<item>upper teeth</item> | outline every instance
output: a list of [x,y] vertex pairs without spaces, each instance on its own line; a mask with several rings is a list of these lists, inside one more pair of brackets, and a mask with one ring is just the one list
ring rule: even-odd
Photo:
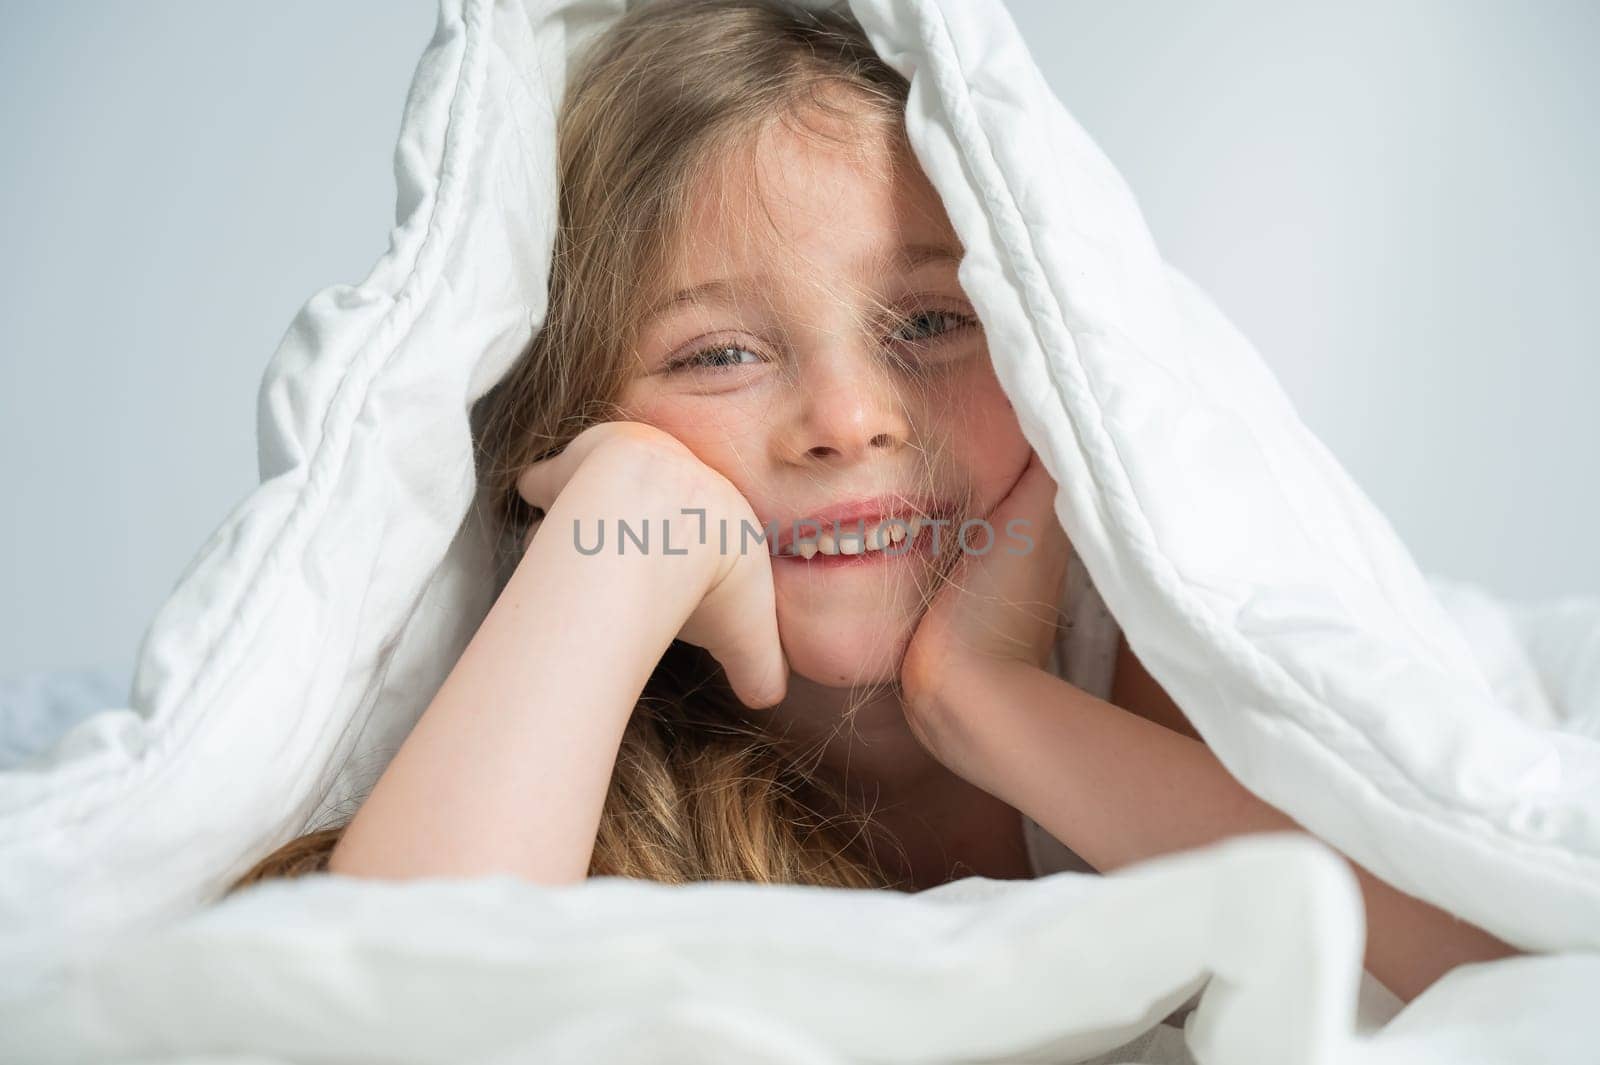
[[854,555],[870,550],[878,550],[916,535],[927,519],[913,517],[909,519],[888,519],[863,530],[859,526],[855,528],[839,528],[837,537],[832,530],[821,531],[811,538],[809,526],[804,529],[806,535],[787,546],[781,554],[796,555],[809,559],[819,553],[829,555]]

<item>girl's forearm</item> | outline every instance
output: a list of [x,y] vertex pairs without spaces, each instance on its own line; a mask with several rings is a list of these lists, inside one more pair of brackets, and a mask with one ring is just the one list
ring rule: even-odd
[[691,611],[709,571],[684,559],[577,553],[572,544],[572,521],[582,503],[563,496],[553,505],[543,527],[450,674],[342,836],[329,861],[330,872],[388,878],[509,873],[547,884],[585,879],[623,730],[651,672]]
[[[949,686],[946,697],[961,700],[960,725],[947,739],[965,746],[962,762],[983,767],[981,785],[1026,813],[1103,873],[1160,854],[1193,848],[1245,833],[1304,829],[1285,814],[1254,796],[1231,775],[1206,745],[1097,699],[1046,671],[1018,662],[999,662],[976,668],[963,683]],[[1408,1002],[1452,967],[1502,957],[1519,952],[1483,930],[1396,889],[1350,861],[1361,888],[1366,909],[1366,968],[1398,996]]]

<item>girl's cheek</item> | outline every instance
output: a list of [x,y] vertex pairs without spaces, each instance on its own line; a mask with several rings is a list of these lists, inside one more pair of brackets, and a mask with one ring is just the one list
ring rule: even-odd
[[660,397],[631,409],[634,417],[669,433],[697,452],[718,446],[745,446],[752,431],[764,422],[753,403],[734,398],[696,397]]

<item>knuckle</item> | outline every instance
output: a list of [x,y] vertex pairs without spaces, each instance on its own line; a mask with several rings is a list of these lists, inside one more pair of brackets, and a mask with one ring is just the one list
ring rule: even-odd
[[645,423],[633,421],[611,421],[597,424],[586,431],[602,435],[610,445],[639,449],[646,452],[681,445],[672,435],[657,427]]
[[646,433],[626,433],[617,438],[615,448],[618,464],[625,469],[631,490],[650,500],[688,506],[702,506],[711,494],[710,487],[715,479],[711,470],[677,439],[656,429]]
[[618,462],[652,472],[659,472],[669,468],[673,462],[680,461],[679,453],[686,450],[682,444],[669,434],[655,428],[637,423],[607,423],[612,426],[604,435],[604,439],[597,445],[597,452],[616,457]]

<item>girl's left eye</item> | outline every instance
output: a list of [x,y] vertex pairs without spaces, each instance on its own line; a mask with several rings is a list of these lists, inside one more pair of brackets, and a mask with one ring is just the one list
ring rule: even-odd
[[[906,318],[907,323],[914,324],[932,319],[956,323],[939,329],[935,335],[942,335],[976,322],[972,317],[961,313],[936,310],[929,310],[919,312]],[[913,341],[928,339],[924,336],[904,338]]]

